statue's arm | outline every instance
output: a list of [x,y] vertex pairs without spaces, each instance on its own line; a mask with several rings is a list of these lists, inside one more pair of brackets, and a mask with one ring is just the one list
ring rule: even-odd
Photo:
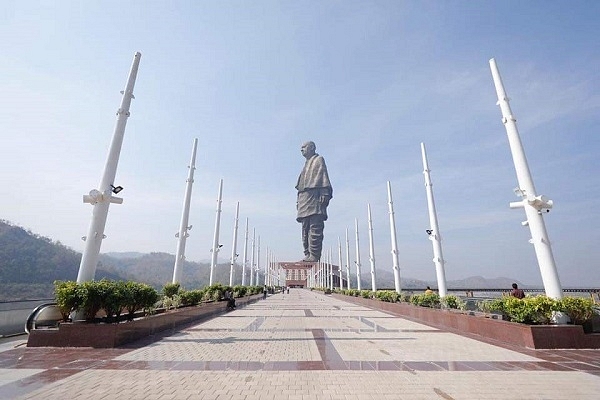
[[320,202],[326,207],[327,207],[329,203],[331,198],[332,198],[332,194],[330,188],[321,188],[320,191]]

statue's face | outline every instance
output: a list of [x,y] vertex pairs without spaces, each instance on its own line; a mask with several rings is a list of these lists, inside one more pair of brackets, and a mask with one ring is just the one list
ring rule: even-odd
[[305,142],[301,147],[301,151],[302,155],[306,158],[308,158],[315,154],[315,148],[314,143],[310,142]]

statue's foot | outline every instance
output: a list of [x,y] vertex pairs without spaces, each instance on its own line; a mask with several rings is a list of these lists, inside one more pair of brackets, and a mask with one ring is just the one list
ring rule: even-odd
[[302,260],[305,262],[318,262],[319,260],[318,258],[313,255],[308,255]]

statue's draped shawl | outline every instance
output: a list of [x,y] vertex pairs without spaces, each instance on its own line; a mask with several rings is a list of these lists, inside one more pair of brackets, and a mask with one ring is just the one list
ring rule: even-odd
[[305,161],[305,165],[298,179],[296,189],[300,192],[308,189],[321,188],[329,188],[329,195],[332,196],[332,190],[325,162],[322,156],[315,154],[312,157]]
[[301,221],[304,218],[316,215],[322,215],[325,221],[327,218],[327,206],[321,202],[321,196],[328,196],[332,199],[332,189],[324,159],[316,153],[311,158],[307,159],[304,167],[298,179],[296,187],[298,191],[297,206],[297,221]]

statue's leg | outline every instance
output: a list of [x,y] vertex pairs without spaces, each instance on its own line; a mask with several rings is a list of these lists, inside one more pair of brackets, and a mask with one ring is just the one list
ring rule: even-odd
[[310,217],[307,217],[302,219],[302,239],[305,257],[310,255],[309,247],[309,243],[310,221]]
[[322,251],[323,234],[324,226],[324,216],[320,215],[314,215],[310,217],[309,249],[310,254],[316,261],[320,260],[321,255]]

